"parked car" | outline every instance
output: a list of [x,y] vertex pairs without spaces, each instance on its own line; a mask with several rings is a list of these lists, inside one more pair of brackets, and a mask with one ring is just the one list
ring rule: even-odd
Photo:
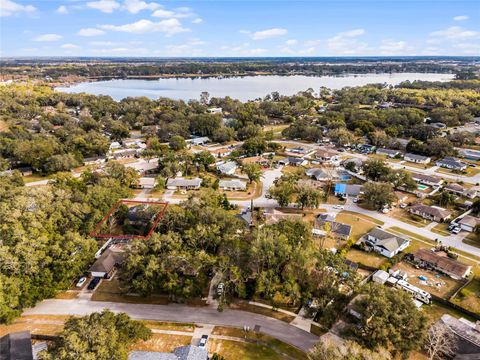
[[400,209],[401,207],[403,209],[407,207],[407,204],[403,203],[400,203],[399,207],[400,205]]
[[333,208],[336,209],[343,210],[344,208],[344,206],[342,205],[334,205]]
[[78,282],[77,281],[76,287],[81,288],[86,281],[88,279],[85,277],[81,277]]
[[353,200],[354,203],[358,203],[359,200],[358,197],[355,197]]
[[201,348],[205,348],[207,344],[208,339],[208,335],[202,335],[202,336],[199,342],[198,347]]
[[219,283],[217,287],[217,292],[218,296],[219,296],[223,295],[224,289],[224,283]]
[[461,232],[461,228],[460,227],[456,227],[454,228],[450,231],[454,234],[459,234]]
[[89,290],[94,290],[99,283],[101,279],[100,277],[94,277],[90,282],[87,288]]

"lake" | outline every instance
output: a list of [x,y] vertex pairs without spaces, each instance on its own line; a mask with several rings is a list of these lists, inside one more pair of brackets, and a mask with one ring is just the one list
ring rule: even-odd
[[213,97],[223,97],[227,96],[244,101],[255,99],[276,91],[283,95],[291,95],[312,88],[317,93],[322,86],[333,89],[340,89],[347,86],[360,86],[372,83],[386,83],[390,85],[395,85],[407,80],[447,81],[453,79],[454,74],[418,73],[395,73],[393,74],[366,74],[356,75],[352,74],[341,76],[304,76],[300,75],[288,76],[254,76],[215,78],[164,78],[156,80],[115,80],[79,83],[68,87],[58,87],[56,90],[71,93],[79,93],[83,92],[96,95],[108,95],[117,100],[129,97],[145,96],[152,99],[163,97],[186,100],[199,99],[201,92],[206,91]]

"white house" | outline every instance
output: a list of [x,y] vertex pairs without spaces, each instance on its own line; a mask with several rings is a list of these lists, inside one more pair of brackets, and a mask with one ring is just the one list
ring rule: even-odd
[[373,248],[374,251],[386,257],[391,258],[409,246],[410,240],[405,239],[385,231],[379,228],[373,228],[367,235],[365,242],[366,246]]
[[219,183],[219,188],[226,191],[236,191],[240,190],[242,191],[246,190],[247,184],[246,186],[246,182],[240,180],[234,179],[230,180],[220,180]]
[[480,223],[480,219],[470,215],[467,215],[457,222],[460,224],[461,229],[470,232],[475,232],[477,228],[477,227]]
[[189,179],[181,178],[170,178],[167,182],[167,189],[172,190],[182,189],[183,190],[195,190],[200,188],[202,181],[202,179],[198,178]]
[[436,164],[438,166],[449,169],[459,171],[463,171],[467,169],[467,164],[458,160],[458,159],[451,157],[446,157],[442,159],[437,161]]
[[431,159],[430,157],[420,155],[409,153],[408,153],[404,155],[404,160],[409,162],[422,164],[426,164],[430,163]]
[[217,168],[222,174],[227,175],[233,175],[237,169],[238,167],[237,163],[233,161],[228,161],[230,162],[223,162],[217,165]]

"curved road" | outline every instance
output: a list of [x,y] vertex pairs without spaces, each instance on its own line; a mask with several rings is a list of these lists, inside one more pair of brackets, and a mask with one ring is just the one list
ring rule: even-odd
[[318,341],[319,337],[282,321],[262,315],[238,310],[225,309],[222,313],[211,307],[191,307],[179,304],[159,305],[104,302],[77,299],[71,300],[65,300],[51,299],[43,301],[36,306],[25,311],[23,315],[85,315],[93,312],[97,312],[107,308],[115,312],[125,312],[134,319],[196,323],[240,327],[246,325],[253,329],[256,325],[260,326],[260,332],[264,333],[306,351],[312,348]]

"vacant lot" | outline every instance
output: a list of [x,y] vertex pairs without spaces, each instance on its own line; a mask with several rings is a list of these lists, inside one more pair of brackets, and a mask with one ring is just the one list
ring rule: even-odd
[[93,294],[91,300],[94,301],[107,301],[128,303],[151,304],[168,304],[169,302],[168,297],[159,295],[153,295],[148,297],[134,296],[130,295],[126,295],[120,286],[118,279],[114,278],[108,281],[102,281]]
[[[246,334],[242,329],[229,327],[216,326],[211,334],[218,335],[236,337],[240,339],[244,338],[256,341],[264,344],[239,343],[246,345],[256,345],[253,347],[247,346],[247,349],[259,349],[263,352],[270,353],[275,357],[266,357],[266,359],[285,359],[281,354],[285,354],[292,359],[305,359],[305,353],[295,347],[285,343],[279,340],[264,334],[251,331]],[[264,357],[244,357],[247,359],[264,359]],[[245,358],[243,357],[232,357],[232,359]],[[252,356],[255,354],[248,354],[248,356]],[[273,349],[273,353],[269,352]]]
[[12,324],[6,325],[0,325],[0,337],[6,334],[13,332],[24,331],[28,330],[33,334],[51,335],[55,335],[59,333],[63,330],[64,323],[70,316],[58,315],[30,315],[17,318]]
[[460,292],[452,301],[457,304],[464,308],[476,313],[480,313],[480,278],[477,277],[466,287],[460,291]]
[[275,318],[282,321],[289,323],[293,321],[294,317],[285,313],[270,309],[259,306],[253,305],[243,301],[236,301],[230,304],[230,308],[240,310],[261,314],[266,316]]
[[176,348],[182,346],[189,345],[193,337],[185,335],[178,335],[164,334],[154,333],[150,339],[146,341],[141,341],[133,345],[129,350],[147,351],[162,352],[172,352]]
[[336,217],[336,221],[342,223],[347,224],[352,226],[351,238],[358,240],[364,235],[371,230],[379,225],[378,220],[374,222],[374,219],[363,215],[347,212],[341,211]]
[[[398,269],[404,271],[408,274],[408,282],[432,294],[436,295],[445,299],[449,299],[453,295],[455,291],[461,287],[462,283],[447,276],[434,271],[430,271],[423,269],[417,269],[409,264],[402,262],[392,268],[396,270]],[[427,277],[428,281],[423,281],[419,279],[419,276],[423,276]]]
[[357,263],[376,268],[378,268],[382,265],[387,262],[387,258],[377,253],[373,252],[369,253],[358,249],[351,248],[346,255],[346,259],[350,260]]

